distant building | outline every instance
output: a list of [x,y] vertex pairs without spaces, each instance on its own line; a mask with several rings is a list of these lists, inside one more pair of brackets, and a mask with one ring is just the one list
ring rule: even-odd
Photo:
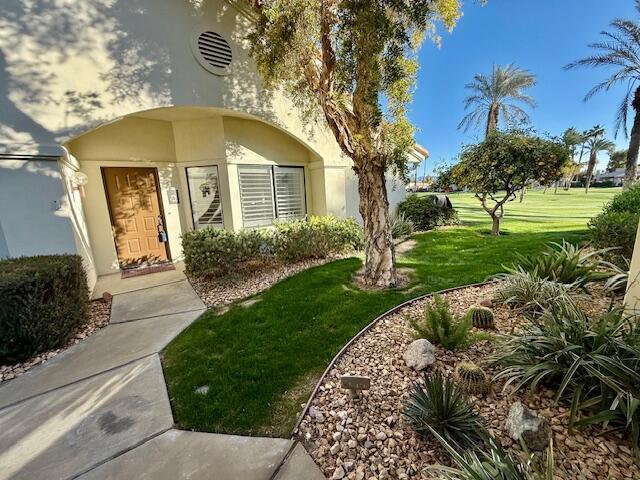
[[[625,173],[625,168],[617,168],[611,171],[598,172],[595,177],[594,181],[595,183],[606,182],[612,182],[616,186],[622,186],[624,181]],[[637,177],[640,178],[640,173]]]

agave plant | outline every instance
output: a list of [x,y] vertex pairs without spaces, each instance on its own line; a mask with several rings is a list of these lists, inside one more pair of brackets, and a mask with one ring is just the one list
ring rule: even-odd
[[523,462],[504,450],[498,442],[491,436],[487,441],[488,450],[469,450],[461,454],[454,447],[435,431],[431,433],[448,452],[455,463],[455,467],[448,467],[440,465],[436,465],[429,468],[432,477],[441,480],[554,480],[554,463],[552,442],[548,447],[546,463],[542,470],[536,469],[533,455],[529,455],[527,460]]
[[496,379],[506,379],[505,388],[512,386],[516,389],[528,387],[533,391],[540,383],[556,388],[556,400],[571,403],[571,423],[575,421],[578,412],[583,411],[585,417],[575,423],[579,427],[601,422],[612,428],[619,428],[630,432],[634,448],[638,452],[640,433],[640,328],[638,322],[625,316],[621,309],[613,310],[598,318],[592,319],[582,312],[566,309],[557,309],[547,312],[538,319],[533,319],[516,335],[510,335],[495,359],[495,363],[505,368],[496,375]]
[[424,385],[416,384],[411,392],[403,413],[409,425],[421,436],[430,437],[435,432],[448,442],[461,449],[472,448],[484,443],[487,434],[480,418],[473,410],[462,389],[448,378],[444,378],[441,372],[438,370],[430,377],[425,374]]
[[407,218],[404,213],[397,213],[392,219],[391,226],[392,238],[397,239],[405,238],[413,234],[415,229],[413,221]]
[[579,288],[584,288],[587,283],[604,280],[613,274],[609,271],[602,271],[607,262],[601,262],[600,257],[611,249],[602,249],[588,252],[585,246],[580,247],[563,240],[561,244],[554,242],[550,243],[545,251],[538,255],[532,256],[525,256],[521,254],[517,254],[514,266],[506,268],[507,272],[512,273],[522,271],[527,272],[536,277]]
[[612,274],[605,283],[605,288],[610,291],[615,293],[626,292],[629,281],[630,265],[630,260],[622,256],[622,261],[625,266],[621,268],[621,267],[613,263],[607,262],[607,267],[611,270]]

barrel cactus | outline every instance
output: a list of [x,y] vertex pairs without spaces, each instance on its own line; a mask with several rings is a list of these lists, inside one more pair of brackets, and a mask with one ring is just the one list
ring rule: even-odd
[[461,362],[456,369],[456,375],[461,386],[465,391],[471,394],[476,394],[487,393],[489,386],[489,384],[487,376],[483,369],[477,365],[471,362]]
[[472,325],[477,328],[486,329],[491,329],[495,328],[495,318],[492,310],[486,307],[480,306],[475,306],[470,309],[468,313],[472,319]]

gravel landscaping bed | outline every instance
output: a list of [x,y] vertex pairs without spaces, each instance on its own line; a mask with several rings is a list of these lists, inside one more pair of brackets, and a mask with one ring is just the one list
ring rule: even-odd
[[6,365],[0,366],[0,383],[13,379],[24,373],[38,364],[44,363],[56,356],[60,353],[90,336],[109,324],[111,308],[111,300],[100,299],[89,302],[88,322],[78,330],[69,342],[61,348],[43,352],[26,361],[11,365]]
[[[387,479],[430,478],[426,468],[437,463],[448,464],[448,457],[435,441],[424,441],[404,423],[401,413],[410,389],[423,375],[404,365],[403,354],[413,339],[408,318],[423,316],[424,307],[430,298],[412,303],[397,313],[384,318],[351,345],[325,378],[299,428],[299,435],[310,453],[329,479]],[[526,392],[519,392],[510,396],[502,391],[502,382],[494,383],[489,394],[470,397],[475,409],[483,418],[488,429],[506,447],[520,450],[520,446],[507,435],[505,423],[509,408],[518,400],[549,420],[553,438],[556,479],[640,479],[640,470],[634,461],[629,442],[616,434],[605,434],[597,428],[568,432],[568,409],[554,404],[553,392],[543,390],[531,395]],[[496,350],[495,342],[484,340],[453,353],[436,346],[436,363],[426,369],[427,374],[437,367],[450,377],[459,361],[472,361],[484,367],[489,375],[497,373],[482,363]],[[470,287],[445,294],[450,303],[452,313],[462,315],[471,306],[490,296],[493,285]],[[370,376],[372,388],[353,398],[339,386],[339,377],[346,374]],[[497,331],[507,333],[525,320],[522,314],[497,305],[494,309]],[[611,302],[600,289],[594,288],[594,298],[584,304],[591,313],[606,311]]]
[[344,257],[340,256],[332,256],[327,258],[303,261],[291,264],[278,265],[247,274],[242,274],[209,280],[201,278],[189,276],[189,280],[192,286],[205,305],[209,308],[227,305],[241,299],[260,293],[280,281],[312,267],[319,266]]

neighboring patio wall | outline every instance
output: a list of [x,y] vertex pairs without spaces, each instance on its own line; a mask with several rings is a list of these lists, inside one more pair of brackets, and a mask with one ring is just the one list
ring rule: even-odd
[[640,316],[640,225],[639,225],[635,243],[633,255],[630,267],[628,286],[625,299],[625,304],[629,310],[635,314]]
[[47,254],[76,254],[77,250],[71,220],[73,214],[61,182],[61,174],[57,158],[30,160],[0,158],[0,222],[2,230],[2,239],[0,239],[0,256],[14,257]]

